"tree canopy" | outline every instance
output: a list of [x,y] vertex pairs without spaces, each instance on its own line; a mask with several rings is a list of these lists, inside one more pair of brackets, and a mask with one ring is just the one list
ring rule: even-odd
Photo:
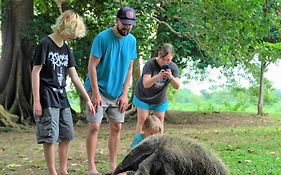
[[[281,49],[280,37],[281,29],[281,6],[279,0],[228,0],[224,1],[214,0],[207,1],[203,0],[165,0],[160,2],[155,0],[125,0],[103,1],[99,0],[93,1],[61,0],[61,10],[73,9],[83,16],[87,29],[87,34],[84,38],[69,42],[76,59],[79,76],[84,79],[87,73],[87,66],[90,48],[94,36],[103,29],[113,26],[117,10],[122,6],[129,5],[137,11],[137,23],[132,32],[137,37],[138,57],[142,60],[146,60],[154,56],[159,45],[163,43],[171,43],[175,48],[175,61],[181,70],[188,68],[193,68],[204,71],[208,66],[225,68],[225,72],[230,76],[232,69],[238,65],[246,69],[260,83],[260,88],[263,89],[263,73],[267,65],[278,60]],[[35,47],[41,38],[51,33],[51,26],[60,12],[60,8],[55,1],[36,0],[20,1],[4,0],[1,4],[1,27],[3,43],[10,43],[2,48],[1,59],[0,103],[8,111],[19,116],[24,119],[31,115],[31,97],[30,74],[32,62],[32,55]],[[30,69],[16,70],[4,65],[10,65],[12,60],[21,61]],[[21,105],[18,100],[22,93],[25,98],[25,105]],[[258,55],[258,64],[253,64],[254,55]],[[13,40],[14,36],[18,36],[18,40]],[[17,21],[24,17],[24,22]],[[20,80],[22,73],[25,78]],[[21,57],[16,57],[16,52]],[[12,83],[12,81],[16,81],[16,85]]]

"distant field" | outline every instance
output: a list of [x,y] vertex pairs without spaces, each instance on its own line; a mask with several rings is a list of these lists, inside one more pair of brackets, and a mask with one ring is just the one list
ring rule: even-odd
[[[201,104],[185,103],[169,102],[169,110],[182,111],[199,111],[218,112],[232,112],[251,113],[257,113],[257,108],[256,104],[254,104],[248,107],[239,108],[237,104],[232,104],[234,105],[228,104],[229,105],[223,104],[219,104],[205,103]],[[274,105],[265,105],[264,108],[264,112],[273,117],[280,117],[281,119],[281,104],[278,104]],[[80,112],[80,107],[78,102],[76,101],[72,101],[71,106],[75,111]]]

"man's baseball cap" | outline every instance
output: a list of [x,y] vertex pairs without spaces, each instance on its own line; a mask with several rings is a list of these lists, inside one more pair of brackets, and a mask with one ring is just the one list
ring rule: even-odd
[[117,17],[121,20],[122,24],[133,25],[135,25],[136,19],[136,14],[134,9],[130,7],[126,6],[121,8],[120,8],[117,14]]

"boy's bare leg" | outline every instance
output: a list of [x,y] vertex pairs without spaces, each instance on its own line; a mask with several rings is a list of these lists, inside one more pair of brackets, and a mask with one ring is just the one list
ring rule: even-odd
[[89,122],[87,138],[86,139],[87,159],[88,157],[88,173],[96,173],[98,172],[95,165],[95,158],[96,150],[98,139],[98,133],[100,126],[100,124],[95,122]]
[[68,173],[67,170],[68,157],[69,147],[69,141],[63,141],[61,142],[60,142],[58,147],[59,161],[60,167],[59,171],[60,169],[60,174],[62,175],[66,175]]
[[47,166],[48,171],[50,175],[57,175],[56,169],[55,166],[55,145],[53,144],[48,143],[44,143],[43,145],[44,155]]

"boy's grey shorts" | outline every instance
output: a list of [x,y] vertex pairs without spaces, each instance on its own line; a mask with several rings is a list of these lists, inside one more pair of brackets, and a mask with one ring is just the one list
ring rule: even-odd
[[[106,117],[108,122],[118,122],[123,123],[124,121],[125,113],[122,113],[117,105],[117,99],[111,99],[101,94],[100,93],[102,104],[103,105],[98,107],[98,113],[97,111],[96,115],[91,115],[89,112],[87,116],[87,121],[90,122],[94,122],[101,123],[102,120],[104,116]],[[92,97],[92,92],[90,91],[88,91],[89,96]]]
[[41,144],[42,143],[55,143],[63,141],[70,141],[74,139],[74,132],[72,116],[70,108],[61,109],[59,108],[48,107],[48,108],[43,109],[43,115],[38,117],[39,116],[33,116],[35,117],[36,127],[36,133],[37,143]]

